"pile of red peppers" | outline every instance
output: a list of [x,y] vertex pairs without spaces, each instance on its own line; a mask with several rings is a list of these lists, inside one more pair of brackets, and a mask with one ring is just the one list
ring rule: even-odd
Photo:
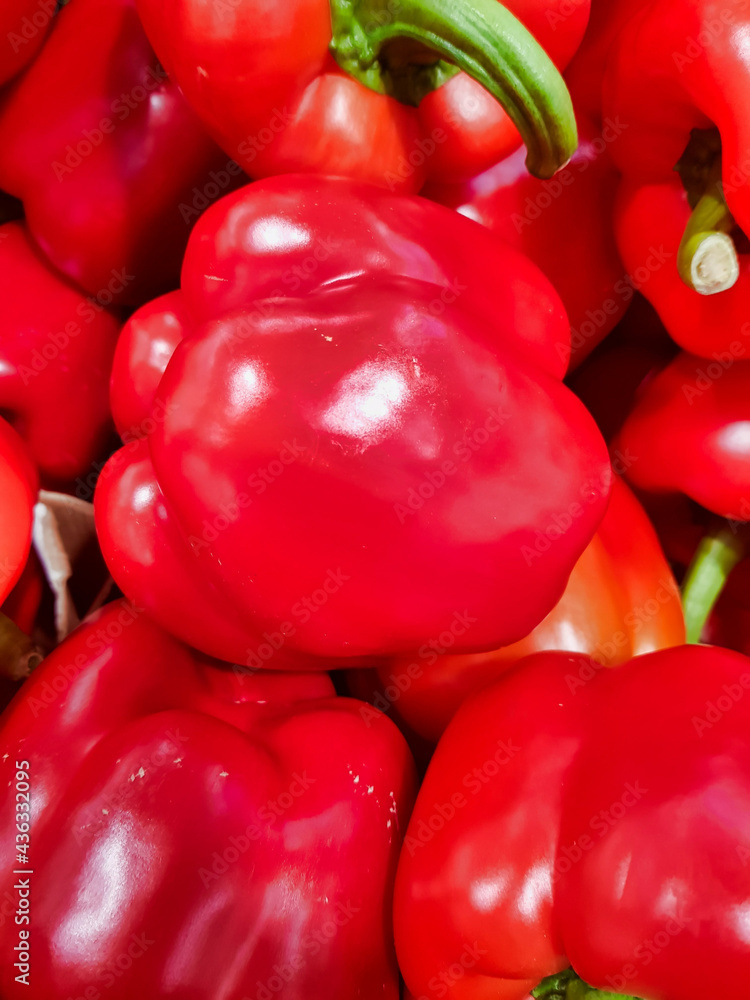
[[0,1000],[698,1000],[746,997],[750,978],[750,4],[742,0],[363,0],[3,0],[0,32]]

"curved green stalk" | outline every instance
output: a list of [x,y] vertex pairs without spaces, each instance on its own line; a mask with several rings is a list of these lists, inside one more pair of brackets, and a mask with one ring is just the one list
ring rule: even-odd
[[[549,177],[569,160],[577,146],[577,130],[571,99],[560,73],[532,35],[511,12],[495,0],[330,0],[333,32],[331,50],[339,65],[349,74],[377,92],[390,94],[403,102],[415,105],[445,77],[445,67],[438,64],[438,56],[465,71],[482,85],[499,101],[519,130],[528,150],[527,167],[536,177]],[[413,48],[407,60],[389,62],[390,46],[405,39],[437,54],[434,59]]]
[[745,546],[742,540],[728,528],[722,528],[715,533],[707,536],[701,541],[683,582],[682,595],[686,627],[686,637],[688,643],[699,643],[703,629],[723,589],[729,574],[745,555]]

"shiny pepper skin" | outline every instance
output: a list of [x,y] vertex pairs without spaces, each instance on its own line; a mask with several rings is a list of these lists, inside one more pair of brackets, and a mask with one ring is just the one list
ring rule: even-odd
[[[615,477],[609,506],[599,529],[572,571],[562,600],[528,636],[509,646],[485,653],[457,655],[448,652],[456,640],[450,635],[444,648],[439,641],[424,646],[411,655],[385,661],[374,671],[358,671],[350,673],[350,688],[358,697],[362,693],[380,709],[389,713],[428,743],[435,745],[462,702],[472,693],[491,684],[523,658],[544,650],[563,650],[591,657],[601,666],[617,666],[638,655],[685,643],[685,628],[679,592],[652,525],[634,495],[619,477]],[[364,687],[366,680],[377,681],[374,695]]]
[[[465,73],[461,72],[424,98],[419,107],[419,115],[424,132],[431,137],[437,128],[446,138],[437,144],[434,153],[425,164],[425,173],[429,180],[440,183],[455,183],[467,180],[503,157],[511,154],[521,143],[520,135],[504,110],[485,89]],[[563,69],[576,51],[588,20],[589,0],[578,0],[574,5],[567,0],[511,0],[505,4],[533,34],[559,69]]]
[[629,126],[611,151],[623,175],[615,219],[620,254],[630,275],[655,307],[674,340],[685,350],[709,358],[748,336],[747,305],[750,288],[750,258],[739,246],[739,278],[734,286],[713,295],[701,295],[682,282],[677,267],[678,247],[692,213],[688,197],[675,168],[688,147],[693,131],[719,130],[721,150],[721,189],[738,231],[750,232],[750,118],[746,97],[750,79],[750,61],[746,41],[750,23],[748,0],[658,0],[647,4],[623,27],[610,53],[604,88],[604,116],[620,118]]
[[[405,742],[388,719],[364,722],[358,702],[337,698],[326,674],[274,674],[209,662],[164,634],[131,604],[115,601],[78,628],[37,670],[2,718],[3,778],[0,841],[3,857],[2,898],[19,900],[18,879],[31,878],[29,926],[4,916],[0,928],[0,989],[7,1000],[79,997],[94,988],[112,1000],[179,997],[235,1000],[266,995],[397,1000],[399,994],[390,909],[397,855],[414,794],[414,767]],[[30,932],[31,972],[26,985],[17,978],[15,945],[26,928]],[[32,811],[24,810],[27,782]]]
[[64,7],[56,17],[51,35],[35,63],[0,100],[0,187],[22,200],[31,234],[54,264],[104,305],[117,302],[137,305],[177,286],[182,256],[192,224],[210,202],[248,178],[209,138],[174,83],[168,79],[148,43],[131,0],[79,0]]
[[553,291],[533,266],[461,216],[419,199],[397,199],[377,189],[344,181],[281,178],[253,185],[209,210],[194,230],[183,267],[182,296],[192,326],[169,360],[155,392],[150,427],[111,459],[100,480],[95,503],[102,550],[119,585],[166,627],[208,653],[244,661],[257,635],[271,636],[278,647],[331,660],[413,649],[461,617],[467,622],[462,650],[490,648],[526,635],[559,599],[570,571],[604,515],[611,475],[605,449],[591,419],[568,390],[536,364],[556,370]]
[[610,123],[597,127],[579,116],[579,147],[569,163],[553,178],[541,181],[529,175],[521,150],[464,184],[428,184],[422,194],[487,226],[494,234],[529,257],[546,274],[562,298],[572,327],[570,348],[558,347],[564,361],[575,368],[614,327],[624,313],[634,293],[625,281],[613,231],[612,217],[619,178],[607,148],[619,139],[619,127]]
[[[750,870],[750,659],[713,647],[685,646],[648,654],[612,670],[598,669],[593,660],[546,652],[522,661],[511,673],[465,702],[444,734],[421,787],[402,851],[396,885],[395,922],[397,952],[405,981],[415,997],[440,995],[451,1000],[521,999],[544,978],[571,966],[588,985],[617,996],[686,1000],[745,995],[750,953],[746,922]],[[475,958],[455,973],[468,944]]]
[[46,485],[63,484],[89,472],[112,432],[107,386],[121,322],[115,314],[86,295],[54,269],[31,239],[24,223],[10,222],[0,227],[0,410],[23,437]]
[[646,385],[615,441],[615,447],[628,450],[631,460],[628,477],[637,488],[652,494],[682,493],[720,517],[741,521],[750,519],[750,364],[728,354],[712,362],[682,352]]
[[157,396],[159,384],[169,361],[190,324],[190,320],[181,291],[176,291],[160,297],[145,305],[135,312],[124,326],[118,340],[112,370],[110,400],[112,414],[117,430],[125,444],[135,439],[147,436],[154,428],[151,412],[159,403]]
[[[692,214],[687,195],[677,175],[673,174],[660,183],[646,183],[627,177],[621,182],[615,205],[615,227],[620,254],[631,281],[654,305],[674,341],[685,350],[712,360],[715,354],[730,350],[735,343],[746,343],[750,333],[747,317],[747,304],[750,291],[750,262],[744,253],[739,255],[740,277],[733,287],[715,295],[701,296],[683,283],[677,271],[676,259],[682,236]],[[750,225],[750,212],[746,217]]]
[[[296,0],[283,6],[264,0],[235,0],[207,5],[192,0],[139,0],[138,10],[156,52],[212,135],[254,177],[309,171],[366,180],[404,194],[418,193],[428,176],[438,180],[466,180],[519,147],[521,140],[517,129],[495,98],[479,83],[461,71],[424,95],[415,108],[368,87],[339,67],[331,53],[332,20],[329,0]],[[505,5],[533,35],[558,68],[563,69],[576,51],[587,25],[590,0],[509,0]],[[383,26],[407,9],[404,4],[384,4],[364,25],[364,34],[372,25]]]

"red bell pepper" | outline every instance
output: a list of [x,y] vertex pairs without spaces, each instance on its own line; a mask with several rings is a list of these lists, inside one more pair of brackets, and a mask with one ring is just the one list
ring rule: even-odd
[[746,920],[750,869],[750,660],[727,650],[687,646],[648,654],[612,671],[579,656],[545,652],[522,662],[513,672],[464,703],[441,740],[421,788],[404,843],[396,883],[395,912],[396,945],[402,972],[413,995],[459,1000],[541,998],[548,1000],[622,1000],[632,997],[686,1000],[745,995],[750,949]]
[[[469,179],[515,151],[523,143],[517,129],[502,107],[480,83],[464,72],[458,72],[423,98],[419,105],[419,117],[423,135],[437,135],[441,138],[425,166],[425,174],[435,182],[458,182]],[[509,0],[505,5],[533,35],[559,70],[563,70],[577,49],[586,28],[589,15],[590,0]]]
[[[635,407],[615,441],[616,447],[627,450],[631,460],[628,476],[634,485],[657,500],[663,497],[666,503],[660,514],[657,506],[657,525],[664,525],[666,549],[677,560],[686,563],[693,554],[693,563],[684,585],[688,637],[697,642],[711,609],[727,579],[748,550],[744,522],[750,521],[750,364],[728,355],[714,362],[682,353],[644,387]],[[692,507],[678,501],[680,494],[690,499]],[[737,580],[747,582],[746,569]]]
[[67,482],[88,472],[106,443],[111,427],[107,387],[120,321],[96,299],[88,298],[54,269],[30,239],[24,224],[10,221],[0,228],[0,408],[23,437],[46,485]]
[[[299,176],[262,181],[233,194],[211,209],[193,232],[184,262],[181,293],[169,294],[138,309],[124,329],[115,364],[113,399],[123,394],[123,424],[136,423],[152,404],[154,390],[188,322],[195,325],[241,307],[246,302],[315,293],[354,279],[418,281],[434,290],[433,314],[456,304],[475,315],[490,342],[509,344],[532,364],[558,379],[567,371],[557,346],[569,336],[569,325],[560,297],[532,262],[479,227],[424,199],[393,196],[371,186],[338,180]],[[131,384],[117,385],[118,377]],[[508,276],[501,284],[497,275]]]
[[208,210],[193,232],[182,271],[183,307],[192,324],[158,382],[148,428],[111,459],[96,488],[97,523],[105,558],[121,588],[175,634],[214,655],[235,659],[248,656],[248,631],[270,635],[278,647],[327,658],[379,655],[412,649],[449,627],[462,632],[461,650],[489,648],[523,637],[553,607],[606,508],[611,471],[595,424],[571,393],[539,366],[559,374],[562,366],[551,347],[565,328],[562,308],[547,281],[528,261],[458,214],[423,200],[394,197],[379,188],[342,180],[277,178],[252,185]]
[[401,735],[388,720],[363,721],[358,702],[337,698],[326,674],[272,674],[210,662],[165,635],[133,606],[118,601],[89,619],[35,671],[2,719],[3,802],[0,811],[0,845],[6,859],[0,889],[0,990],[7,999],[105,996],[114,1000],[184,996],[199,999],[292,996],[398,1000],[398,985],[390,911],[396,860],[414,792],[414,766]]
[[[138,9],[150,40],[164,65],[221,146],[256,178],[293,171],[343,175],[388,186],[392,191],[417,192],[432,168],[469,177],[515,147],[515,136],[489,104],[488,94],[502,105],[528,145],[531,171],[547,177],[567,161],[575,148],[575,121],[563,80],[532,34],[498,0],[475,0],[459,5],[443,0],[296,0],[292,5],[271,5],[252,0],[228,0],[210,5],[194,0],[138,0]],[[516,8],[562,61],[572,54],[588,19],[589,0],[577,0],[568,16],[560,17],[561,4],[524,0]],[[481,88],[453,77],[459,68],[467,72]]]
[[245,178],[240,168],[216,147],[156,60],[137,18],[133,0],[76,0],[59,13],[50,37],[38,59],[0,104],[0,187],[22,199],[30,231],[55,265],[104,304],[114,301],[138,304],[177,285],[181,260],[192,223],[210,202]]
[[618,141],[621,126],[608,122],[599,130],[579,117],[580,144],[568,165],[550,180],[540,181],[529,174],[519,152],[463,185],[427,185],[423,194],[487,226],[495,234],[530,257],[550,279],[564,302],[572,328],[570,345],[557,345],[562,357],[576,365],[614,328],[635,293],[625,278],[615,241],[611,220],[619,180],[608,151],[609,144]]
[[607,513],[598,530],[571,573],[564,595],[552,611],[526,638],[502,649],[470,655],[451,655],[438,643],[424,646],[415,654],[386,661],[374,671],[357,672],[364,674],[375,673],[379,684],[372,703],[384,712],[393,709],[394,717],[429,743],[435,744],[462,702],[475,690],[486,687],[524,657],[547,649],[584,653],[603,666],[616,666],[644,653],[685,643],[685,629],[679,591],[648,517],[623,481],[616,476]]
[[57,0],[3,0],[0,10],[0,38],[4,39],[0,52],[0,85],[4,84],[17,74],[34,58],[41,47],[52,24],[57,7]]
[[181,291],[175,291],[156,299],[137,310],[123,327],[117,343],[112,369],[110,396],[111,411],[118,433],[126,444],[137,438],[147,436],[152,429],[150,413],[157,402],[158,387],[168,363],[190,324],[190,318]]
[[707,363],[705,359],[682,353],[646,385],[616,440],[616,447],[627,450],[630,457],[628,476],[636,487],[654,493],[681,492],[716,515],[738,521],[750,520],[750,364],[726,356],[726,360]]
[[744,252],[743,231],[750,231],[749,171],[750,165],[750,121],[746,97],[750,76],[745,41],[750,25],[750,8],[745,0],[659,0],[646,6],[627,24],[611,54],[605,88],[605,113],[622,117],[629,127],[612,152],[625,177],[617,211],[618,242],[626,267],[658,311],[671,335],[683,348],[708,358],[740,337],[747,318],[747,302],[750,289],[750,259]]
[[653,303],[673,339],[686,350],[710,359],[716,354],[729,350],[732,343],[747,335],[747,302],[750,291],[750,274],[744,253],[739,258],[739,278],[734,286],[714,295],[700,295],[681,280],[677,267],[680,244],[692,218],[689,197],[676,174],[661,183],[645,183],[628,179],[622,182],[615,205],[615,230],[622,259],[633,283]]

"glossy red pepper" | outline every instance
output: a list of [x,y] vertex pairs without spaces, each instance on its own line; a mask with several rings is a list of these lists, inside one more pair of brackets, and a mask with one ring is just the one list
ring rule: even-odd
[[[750,660],[727,650],[689,646],[651,653],[610,671],[578,656],[543,652],[463,704],[438,746],[417,799],[399,863],[395,903],[396,946],[403,975],[414,996],[440,996],[457,1000],[534,997],[562,1000],[632,997],[686,1000],[744,995],[750,949],[745,920],[750,870]],[[588,992],[570,969],[594,989]]]
[[[336,698],[327,675],[258,673],[205,660],[166,635],[129,604],[116,601],[75,631],[35,672],[2,719],[3,796],[0,837],[3,854],[0,989],[7,998],[80,997],[94,989],[114,1000],[130,1000],[140,993],[155,1000],[178,995],[205,1000],[281,995],[398,1000],[398,985],[390,912],[394,868],[414,792],[413,762],[401,735],[387,719],[364,721],[358,702]],[[24,979],[24,944],[31,947],[30,972]],[[30,917],[28,924],[13,918],[18,907]],[[31,878],[30,898],[16,887]]]
[[156,60],[136,15],[133,0],[75,0],[60,12],[50,37],[38,59],[0,103],[0,187],[22,199],[31,233],[56,266],[105,305],[115,301],[137,304],[177,286],[181,260],[191,226],[205,207],[244,178],[241,169],[216,147]]
[[[524,137],[533,171],[545,177],[565,163],[575,148],[575,123],[566,89],[550,58],[521,22],[525,22],[560,65],[568,61],[581,38],[588,18],[589,0],[579,0],[563,15],[566,3],[520,0],[505,7],[494,0],[475,0],[458,6],[448,0],[301,0],[281,6],[256,0],[235,0],[209,5],[193,0],[138,0],[138,10],[156,52],[219,144],[255,177],[300,171],[342,175],[388,186],[392,191],[417,192],[433,168],[438,176],[471,176],[517,147],[517,134],[499,108],[501,104]],[[459,67],[474,77],[455,76]]]
[[112,368],[110,399],[112,414],[118,432],[124,443],[146,436],[152,430],[150,414],[157,402],[158,386],[171,357],[190,326],[190,317],[181,292],[176,291],[156,299],[137,310],[123,327],[118,341]]
[[[533,265],[467,219],[424,200],[393,197],[380,189],[343,180],[278,178],[249,186],[208,211],[193,231],[183,267],[182,292],[191,327],[166,366],[141,434],[111,459],[100,480],[96,500],[99,535],[108,564],[120,586],[166,627],[199,648],[232,660],[255,654],[248,636],[265,633],[284,649],[329,658],[377,655],[412,649],[451,626],[463,628],[462,650],[489,648],[526,635],[559,600],[569,573],[604,515],[611,471],[594,422],[570,392],[540,367],[560,373],[561,361],[550,348],[564,329],[560,301]],[[157,314],[151,316],[160,352],[165,342]],[[130,347],[120,372],[128,380]]]
[[4,601],[21,574],[30,549],[33,508],[38,487],[37,475],[24,444],[8,423],[0,417],[0,604]]
[[[748,579],[748,540],[744,523],[750,520],[750,364],[728,354],[713,362],[682,353],[646,385],[616,440],[616,447],[626,449],[631,461],[628,476],[635,486],[655,498],[651,502],[668,552],[678,562],[692,562],[684,583],[688,636],[697,642],[712,606],[731,574],[736,578],[732,586],[741,592]],[[680,494],[693,504],[680,503]]]
[[260,181],[224,199],[209,211],[193,233],[184,262],[181,293],[169,294],[140,308],[126,326],[115,365],[129,385],[113,385],[113,398],[123,393],[122,425],[137,422],[153,402],[153,392],[188,322],[196,324],[242,307],[247,301],[303,296],[356,280],[407,279],[434,290],[433,313],[456,304],[477,318],[490,342],[510,344],[532,364],[556,378],[563,378],[567,366],[557,347],[570,334],[566,313],[557,293],[532,262],[479,227],[424,199],[393,196],[373,186],[335,179],[297,176]]
[[[441,183],[467,180],[513,152],[521,145],[522,139],[512,121],[491,94],[468,74],[459,72],[425,96],[419,105],[419,118],[423,134],[441,137],[424,170],[431,180]],[[529,30],[558,68],[563,70],[577,49],[585,30],[589,15],[590,0],[510,0],[505,5]]]
[[745,262],[750,260],[744,253],[739,256],[740,270],[738,283],[718,294],[708,296],[700,295],[682,281],[677,269],[677,258],[682,238],[691,218],[691,210],[687,194],[678,176],[674,175],[662,183],[644,183],[627,179],[622,182],[615,207],[615,225],[619,250],[628,273],[638,289],[653,303],[673,339],[684,349],[710,359],[750,336],[746,305],[750,288],[750,269]]
[[714,514],[739,521],[750,520],[750,364],[727,356],[722,364],[682,353],[646,385],[616,440],[616,446],[629,452],[629,480],[640,489],[655,493],[683,493]]
[[671,335],[683,348],[708,358],[741,337],[747,325],[747,301],[750,288],[750,257],[745,253],[743,232],[750,232],[750,204],[747,181],[750,164],[750,118],[745,94],[750,83],[750,64],[745,39],[750,26],[750,10],[745,0],[659,0],[646,6],[627,24],[611,54],[605,87],[605,114],[621,117],[629,126],[612,152],[625,177],[617,211],[618,242],[627,269],[657,309]]
[[4,39],[0,52],[0,85],[4,84],[17,74],[34,58],[41,47],[53,22],[57,6],[57,0],[3,0],[0,10],[0,38]]
[[619,477],[615,479],[608,509],[600,527],[573,570],[560,602],[527,637],[512,645],[486,653],[452,656],[437,642],[421,647],[417,653],[383,662],[375,671],[379,686],[372,703],[384,712],[393,709],[394,717],[405,722],[410,731],[435,744],[462,702],[473,692],[487,686],[524,657],[544,650],[562,650],[590,655],[599,665],[616,666],[644,653],[685,643],[685,629],[679,592],[652,525],[637,500]]
[[0,227],[0,385],[0,412],[11,421],[24,439],[46,484],[68,482],[88,472],[112,432],[107,389],[120,320],[96,301],[87,297],[53,268],[32,241],[23,223],[11,222]]
[[611,218],[619,180],[608,151],[609,145],[617,141],[622,130],[609,122],[600,129],[579,118],[580,143],[569,164],[550,180],[539,180],[529,175],[520,151],[463,185],[427,185],[423,194],[487,226],[495,234],[530,257],[550,279],[564,302],[572,328],[570,345],[557,345],[563,359],[577,365],[614,328],[634,294],[625,277],[615,242]]

